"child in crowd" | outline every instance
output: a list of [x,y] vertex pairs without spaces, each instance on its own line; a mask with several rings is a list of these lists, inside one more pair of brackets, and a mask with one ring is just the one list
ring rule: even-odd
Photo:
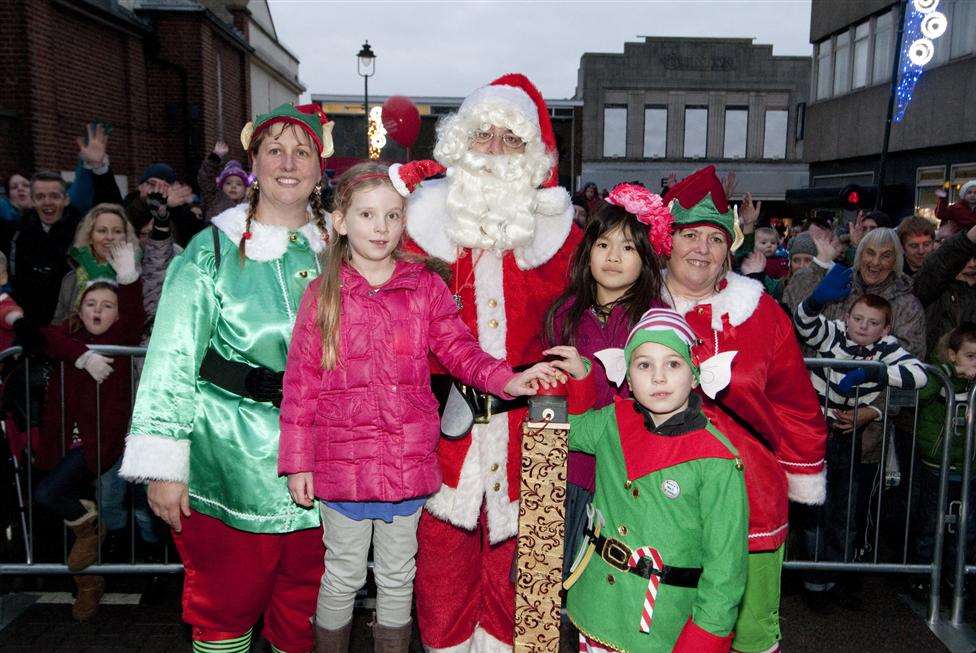
[[201,164],[197,179],[202,194],[204,219],[208,221],[213,217],[232,207],[245,201],[245,197],[251,179],[238,160],[230,160],[221,168],[223,161],[230,149],[225,142],[218,141],[211,152]]
[[936,194],[939,198],[935,210],[936,217],[943,223],[952,223],[955,231],[967,229],[976,224],[976,178],[962,184],[959,190],[957,201],[951,204],[948,203],[948,193],[943,189],[936,190]]
[[316,615],[317,650],[347,651],[355,597],[366,580],[368,550],[373,543],[378,610],[373,634],[379,650],[405,652],[410,648],[412,591],[417,547],[416,530],[425,499],[442,486],[436,451],[440,433],[437,402],[431,390],[427,355],[432,353],[460,382],[505,398],[536,393],[532,382],[554,377],[557,371],[546,362],[515,375],[507,364],[486,354],[459,317],[458,308],[443,280],[421,262],[410,262],[399,255],[404,226],[404,199],[393,187],[384,164],[360,164],[347,171],[339,181],[332,216],[335,232],[325,272],[305,292],[293,332],[284,379],[278,473],[287,474],[289,490],[296,504],[309,507],[319,497],[326,549],[325,564]]
[[[587,225],[583,239],[574,254],[570,270],[570,283],[565,293],[555,301],[546,316],[545,335],[548,346],[567,345],[577,348],[581,355],[590,358],[601,349],[623,347],[630,329],[648,307],[648,298],[655,296],[661,283],[660,264],[650,240],[648,223],[643,221],[640,201],[656,197],[644,188],[621,184],[613,189]],[[566,518],[564,569],[566,574],[585,527],[587,509],[592,500],[595,480],[595,461],[592,455],[580,452],[570,452],[567,464]],[[628,397],[626,384],[614,389],[602,373],[595,377],[597,396],[596,409],[611,404],[615,396]]]
[[[936,520],[939,513],[938,502],[939,486],[944,446],[947,438],[945,431],[946,411],[946,388],[937,376],[930,374],[927,383],[920,393],[917,435],[917,447],[921,463],[918,467],[918,496],[912,505],[912,522],[915,533],[912,549],[913,562],[927,564],[933,560]],[[957,415],[964,415],[968,396],[976,382],[976,323],[964,322],[941,338],[934,353],[935,363],[952,381]],[[949,471],[948,502],[960,501],[965,441],[965,426],[955,429],[951,436],[949,451]],[[971,501],[965,546],[970,550],[976,541],[976,509]],[[928,580],[913,581],[912,594],[928,599]],[[950,547],[950,555],[943,558],[948,569],[954,568],[954,544],[958,538],[946,537]],[[964,424],[964,420],[955,423]]]
[[766,259],[766,275],[773,279],[780,279],[787,275],[789,268],[789,261],[785,251],[781,251],[778,232],[773,227],[760,227],[755,230],[755,250],[763,254]]
[[[912,391],[925,385],[926,377],[922,364],[901,346],[897,338],[891,335],[892,306],[886,299],[874,294],[865,294],[853,304],[844,320],[829,320],[819,314],[826,304],[845,299],[851,292],[852,269],[835,264],[809,297],[798,305],[794,315],[794,322],[802,344],[816,351],[821,357],[855,361],[878,361],[886,367],[871,366],[848,368],[813,368],[810,374],[812,383],[822,402],[831,432],[826,452],[827,468],[826,499],[823,505],[802,516],[801,533],[811,559],[830,561],[852,561],[857,539],[846,535],[849,525],[854,525],[858,534],[866,532],[864,516],[868,510],[871,484],[876,483],[884,434],[881,422],[885,408],[883,390],[885,385]],[[826,613],[832,611],[832,602],[854,607],[859,600],[852,593],[842,591],[832,574],[808,574],[805,584],[807,604],[816,611]]]
[[592,411],[596,386],[593,375],[575,349],[561,345],[545,352],[563,359],[552,364],[570,374],[570,414],[570,423],[569,448],[596,456],[596,492],[586,535],[567,583],[567,612],[580,633],[580,651],[705,652],[728,651],[746,581],[747,553],[747,502],[742,465],[735,448],[702,414],[700,397],[692,392],[702,378],[710,395],[722,389],[721,374],[701,374],[692,351],[698,340],[684,318],[670,309],[649,309],[630,333],[624,349],[597,351],[610,379],[619,384],[626,374],[632,399],[615,398],[613,404]]
[[[144,320],[141,285],[135,265],[135,245],[123,242],[112,249],[108,260],[116,274],[116,281],[92,280],[82,293],[77,313],[62,325],[43,327],[47,355],[63,362],[63,387],[58,374],[54,374],[49,384],[40,429],[40,441],[35,451],[35,465],[49,471],[33,494],[37,502],[60,516],[75,534],[75,540],[67,559],[69,572],[80,572],[95,562],[106,528],[95,503],[83,498],[92,481],[110,471],[121,456],[131,413],[131,376],[129,362],[110,358],[89,349],[90,345],[139,345]],[[73,612],[77,619],[84,620],[93,615],[104,587],[104,580],[94,576],[75,576],[79,590]]]

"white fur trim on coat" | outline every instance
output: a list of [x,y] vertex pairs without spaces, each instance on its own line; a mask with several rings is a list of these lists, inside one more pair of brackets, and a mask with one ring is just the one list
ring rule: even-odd
[[436,648],[424,645],[426,653],[510,653],[514,650],[512,645],[506,644],[491,635],[478,625],[471,637],[462,643],[452,646],[444,648]]
[[[433,179],[426,181],[411,194],[407,202],[407,219],[406,230],[411,239],[429,255],[451,263],[457,260],[458,246],[448,238],[446,228],[449,218],[447,210],[448,179]],[[535,210],[536,224],[532,241],[524,247],[516,248],[513,253],[520,268],[526,270],[538,267],[550,260],[564,244],[572,226],[574,211],[565,188],[557,187],[538,190]]]
[[788,487],[789,500],[808,505],[822,505],[826,497],[826,469],[814,474],[797,474],[787,473]]
[[179,439],[163,436],[130,434],[126,439],[126,444],[119,473],[121,477],[133,482],[164,481],[188,483],[189,469],[190,441],[186,439]]
[[[256,261],[270,261],[281,257],[287,249],[289,241],[289,231],[286,227],[278,225],[270,225],[254,220],[251,225],[252,237],[245,242],[245,256]],[[226,210],[212,219],[212,223],[234,243],[239,243],[244,234],[248,206],[245,202]],[[315,253],[319,253],[325,249],[325,242],[318,227],[311,220],[298,230],[304,236]],[[326,223],[331,230],[331,217],[326,213]]]
[[726,276],[727,286],[720,292],[711,298],[709,302],[712,308],[712,328],[720,333],[723,329],[722,316],[728,315],[731,326],[737,326],[745,322],[754,312],[757,308],[764,289],[761,283],[753,279],[729,271]]

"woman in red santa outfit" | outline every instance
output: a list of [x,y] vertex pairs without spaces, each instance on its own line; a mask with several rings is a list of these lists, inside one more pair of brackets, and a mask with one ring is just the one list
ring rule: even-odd
[[[401,193],[408,195],[407,231],[414,244],[427,255],[444,260],[451,268],[450,285],[462,316],[486,352],[517,367],[541,360],[544,311],[566,287],[568,262],[581,236],[572,223],[573,211],[567,191],[557,186],[555,139],[546,106],[537,89],[524,76],[511,73],[473,92],[456,112],[440,122],[434,155],[438,162],[422,161],[391,168],[391,177]],[[525,405],[481,395],[479,415],[467,438],[442,441],[439,452],[444,485],[428,502],[420,523],[415,596],[421,638],[428,651],[511,651],[514,631],[515,588],[511,580],[518,520],[521,423]],[[446,179],[428,180],[417,186],[426,176],[446,170]]]

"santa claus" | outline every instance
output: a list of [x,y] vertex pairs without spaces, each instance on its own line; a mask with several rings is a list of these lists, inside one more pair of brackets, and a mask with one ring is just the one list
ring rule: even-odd
[[[566,286],[568,262],[581,236],[571,220],[574,214],[567,191],[557,186],[557,152],[548,110],[538,90],[523,75],[508,74],[469,95],[456,113],[438,123],[435,161],[419,161],[391,168],[391,177],[400,192],[407,196],[407,232],[418,249],[450,265],[450,285],[462,315],[486,352],[517,367],[540,361],[543,343],[541,338],[544,312]],[[478,414],[468,437],[440,442],[439,457],[443,474],[443,487],[428,501],[419,526],[416,599],[421,638],[428,651],[511,651],[514,631],[515,588],[511,580],[518,523],[520,429],[525,407],[498,397],[478,397]],[[425,179],[445,171],[445,179]]]

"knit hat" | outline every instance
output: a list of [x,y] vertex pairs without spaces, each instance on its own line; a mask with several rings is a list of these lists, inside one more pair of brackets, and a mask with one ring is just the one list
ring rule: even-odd
[[236,160],[229,160],[216,178],[216,184],[218,188],[222,188],[223,184],[229,177],[234,176],[240,178],[245,187],[250,187],[250,182],[249,175],[243,168],[240,162]]
[[176,180],[176,175],[172,167],[164,163],[158,162],[150,165],[142,174],[139,179],[139,184],[145,183],[151,178],[157,178],[169,184],[173,184]]
[[976,188],[976,179],[972,179],[963,184],[960,188],[959,193],[959,197],[962,198],[969,189]]
[[807,232],[802,232],[790,240],[788,246],[788,251],[791,258],[795,255],[800,254],[804,254],[816,256],[817,252],[817,248],[811,235]]
[[721,182],[716,174],[714,165],[710,165],[693,173],[668,189],[663,202],[668,205],[674,220],[673,224],[674,230],[705,224],[716,227],[725,232],[731,251],[735,251],[743,241],[743,235],[739,228],[737,215],[730,206]]
[[255,138],[270,126],[277,123],[286,123],[299,126],[309,135],[316,147],[321,159],[321,167],[325,168],[325,159],[333,154],[334,148],[332,133],[334,122],[328,120],[320,105],[316,103],[296,106],[285,103],[267,113],[258,115],[253,121],[246,124],[241,133],[241,141],[245,151],[250,151],[250,147]]
[[656,342],[676,352],[690,367],[694,376],[700,383],[704,392],[712,398],[729,384],[731,362],[737,351],[722,352],[702,362],[698,361],[692,350],[700,342],[685,318],[671,309],[653,308],[645,313],[631,331],[623,349],[610,348],[599,351],[594,354],[603,364],[609,380],[619,386],[626,377],[634,351],[646,342]]

